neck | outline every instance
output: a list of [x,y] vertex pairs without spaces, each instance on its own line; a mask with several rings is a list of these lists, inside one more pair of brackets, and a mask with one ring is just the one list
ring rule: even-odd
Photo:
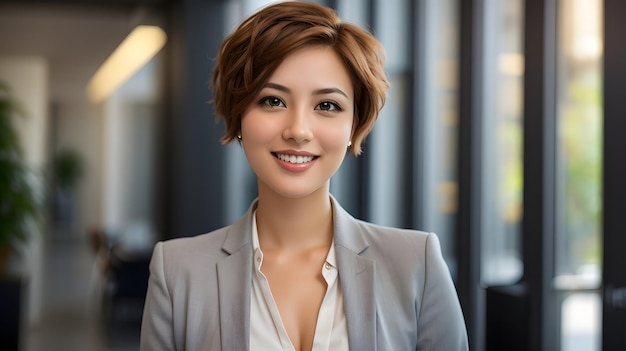
[[271,191],[259,188],[259,200],[256,212],[257,228],[259,236],[259,242],[262,249],[279,249],[302,250],[323,246],[330,247],[333,235],[333,222],[332,207],[327,187],[304,198],[285,198]]

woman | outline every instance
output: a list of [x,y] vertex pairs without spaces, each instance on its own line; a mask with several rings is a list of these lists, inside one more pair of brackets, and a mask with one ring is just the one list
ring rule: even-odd
[[371,129],[384,102],[388,85],[383,69],[383,49],[371,35],[355,26],[341,22],[333,11],[319,5],[288,2],[266,7],[243,22],[222,44],[212,79],[217,113],[225,119],[227,130],[223,142],[239,140],[258,181],[258,198],[237,223],[204,235],[157,243],[151,263],[151,274],[142,327],[141,349],[149,350],[467,350],[467,337],[462,313],[448,269],[442,258],[437,237],[433,234],[378,226],[357,220],[345,212],[329,192],[330,178],[338,169],[348,150],[357,155],[361,152],[361,143]]

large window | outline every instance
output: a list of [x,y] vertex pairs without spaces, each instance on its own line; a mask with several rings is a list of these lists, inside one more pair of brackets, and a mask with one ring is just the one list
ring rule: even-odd
[[563,292],[561,332],[561,350],[599,350],[601,298],[599,294],[601,263],[601,168],[602,86],[602,0],[560,0],[559,27],[557,103],[557,195],[555,287]]
[[489,0],[485,3],[483,81],[484,91],[482,109],[483,126],[482,133],[482,215],[481,221],[482,235],[481,242],[482,254],[481,281],[488,285],[499,285],[516,283],[521,277],[523,272],[520,242],[520,224],[522,216],[522,191],[523,183],[522,150],[523,83],[524,73],[523,32],[524,14],[522,0]]
[[410,52],[411,46],[410,23],[410,0],[394,0],[376,3],[373,15],[374,33],[386,50],[386,61],[385,69],[391,86],[388,92],[386,103],[367,142],[364,146],[364,150],[370,158],[369,167],[369,190],[371,194],[369,205],[369,217],[371,221],[385,225],[402,226],[404,214],[402,206],[404,194],[404,186],[409,166],[405,161],[407,153],[406,148],[410,145],[407,141],[407,136],[404,132],[411,114],[409,99],[411,88],[411,71]]
[[458,171],[457,166],[459,102],[459,0],[442,0],[440,1],[425,1],[422,9],[423,29],[420,40],[422,44],[421,53],[414,64],[419,68],[415,84],[418,94],[415,120],[421,122],[417,124],[415,136],[419,162],[419,168],[413,176],[420,185],[416,188],[420,190],[416,195],[418,216],[421,222],[416,225],[425,230],[436,232],[440,238],[443,254],[454,278],[456,275],[456,264],[455,245],[453,240],[458,209]]

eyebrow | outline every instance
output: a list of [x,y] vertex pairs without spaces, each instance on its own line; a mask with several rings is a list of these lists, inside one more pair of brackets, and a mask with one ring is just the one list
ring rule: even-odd
[[[348,98],[347,94],[342,91],[341,89],[332,87],[330,88],[324,88],[316,90],[312,93],[315,95],[320,95],[336,93],[340,94]],[[274,83],[269,82],[264,85],[264,87],[275,89],[286,93],[290,93],[290,89],[282,85]]]

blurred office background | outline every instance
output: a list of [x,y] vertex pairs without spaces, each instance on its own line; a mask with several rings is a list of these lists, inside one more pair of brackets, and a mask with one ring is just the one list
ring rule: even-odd
[[[626,98],[622,94],[626,73],[626,1],[615,0],[319,0],[337,10],[343,19],[372,30],[387,49],[387,70],[392,86],[388,100],[360,158],[348,156],[331,184],[331,191],[354,216],[377,223],[437,232],[459,294],[473,350],[626,350],[626,223],[622,219],[625,207]],[[42,220],[28,225],[28,238],[15,244],[0,282],[3,349],[38,350],[137,350],[149,255],[156,240],[200,234],[234,222],[256,195],[256,182],[238,145],[219,145],[224,125],[214,119],[209,81],[219,43],[244,18],[268,2],[260,0],[112,0],[4,1],[0,2],[0,81],[11,91],[0,96],[18,102],[23,116],[13,118],[32,190],[43,205]],[[115,69],[96,79],[96,72],[121,43],[132,39],[156,41],[153,48],[137,42],[130,45],[149,55],[114,86]]]

